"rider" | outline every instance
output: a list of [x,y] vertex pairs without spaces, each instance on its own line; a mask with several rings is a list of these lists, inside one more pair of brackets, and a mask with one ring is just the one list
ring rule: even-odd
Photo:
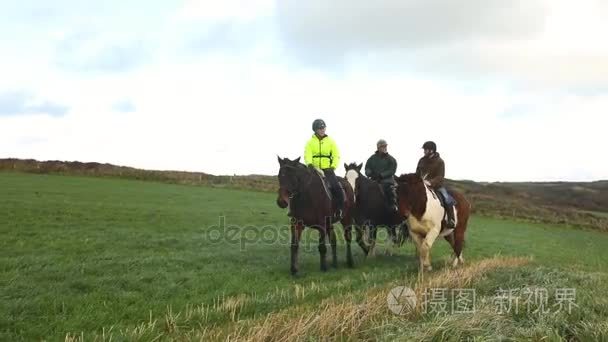
[[455,224],[453,208],[452,208],[455,203],[453,198],[448,193],[444,186],[445,168],[445,164],[437,150],[436,144],[432,141],[428,141],[423,144],[424,156],[419,161],[416,171],[417,175],[426,179],[432,188],[440,192],[443,197],[445,203],[448,219],[447,228],[455,228]]
[[326,128],[326,123],[321,119],[315,119],[311,127],[315,133],[307,143],[305,147],[305,152],[304,156],[305,162],[308,166],[312,166],[323,171],[326,179],[328,180],[333,197],[336,203],[336,217],[340,220],[343,216],[343,212],[344,198],[343,189],[335,174],[335,170],[340,161],[340,154],[337,146],[334,140],[325,134]]
[[380,139],[377,143],[377,151],[371,156],[370,156],[365,165],[365,172],[366,176],[379,183],[383,186],[388,203],[389,208],[393,213],[398,211],[397,203],[396,184],[394,178],[395,172],[396,174],[397,164],[395,158],[390,155],[387,150],[387,143],[384,139]]

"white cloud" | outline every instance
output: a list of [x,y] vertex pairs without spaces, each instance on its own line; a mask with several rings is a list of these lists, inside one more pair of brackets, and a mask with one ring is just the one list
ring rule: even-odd
[[[475,2],[461,8],[445,1],[417,2],[383,1],[393,7],[346,6],[347,2],[284,2],[232,0],[224,2],[186,1],[182,7],[164,11],[155,10],[154,21],[129,9],[133,31],[120,19],[112,29],[102,33],[94,28],[115,23],[109,15],[85,31],[87,14],[76,24],[44,26],[34,34],[49,39],[20,43],[16,53],[2,54],[0,92],[24,88],[39,98],[69,106],[69,111],[63,118],[37,114],[15,117],[0,117],[0,157],[97,161],[154,169],[178,169],[224,174],[277,173],[276,155],[292,158],[302,155],[305,142],[311,135],[310,123],[319,116],[327,121],[329,134],[337,140],[345,162],[366,162],[378,138],[386,138],[402,173],[414,171],[423,141],[435,140],[446,160],[448,178],[483,180],[577,180],[608,179],[608,162],[587,145],[602,150],[608,92],[604,90],[606,45],[597,43],[608,31],[599,8],[561,2],[527,2],[520,8],[502,8],[503,1]],[[57,46],[79,32],[93,32],[78,48],[70,65],[98,56],[107,48],[142,41],[145,64],[110,72],[101,68],[95,73],[60,69],[55,65]],[[315,63],[294,68],[275,39],[275,19],[281,24],[290,54]],[[390,14],[387,20],[351,20],[365,14]],[[194,53],[185,47],[203,37],[212,39]],[[329,61],[343,64],[339,72],[316,65]],[[590,89],[594,96],[569,91],[572,87]],[[237,35],[248,47],[238,48],[243,42],[221,43]],[[117,13],[116,5],[109,5],[108,13]],[[217,27],[228,27],[227,35],[221,34]],[[130,110],[116,112],[117,104]],[[350,17],[334,15],[348,10]],[[415,13],[416,21],[403,20]],[[0,51],[12,51],[10,43]],[[471,15],[484,20],[469,21]]]
[[223,21],[251,21],[261,16],[269,16],[274,10],[275,2],[271,0],[226,0],[222,1],[206,0],[186,0],[182,7],[177,11],[175,16],[177,20],[185,20]]
[[456,79],[470,78],[501,82],[506,80],[550,89],[605,86],[608,71],[608,45],[602,43],[608,28],[608,6],[597,0],[583,0],[575,3],[563,0],[501,1],[470,1],[465,3],[446,0],[416,1],[381,0],[373,2],[363,1],[304,1],[289,0],[279,2],[279,20],[282,40],[287,52],[305,65],[331,69],[351,65],[377,70],[397,72],[422,73],[426,76]]

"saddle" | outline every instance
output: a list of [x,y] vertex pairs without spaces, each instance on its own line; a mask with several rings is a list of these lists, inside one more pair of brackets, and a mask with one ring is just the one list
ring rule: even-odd
[[[441,192],[429,187],[429,189],[434,198],[439,200],[440,204],[444,210],[444,215],[442,221],[442,230],[443,228],[444,230],[447,225],[448,219],[447,200],[442,194]],[[450,193],[450,190],[446,188],[447,191],[452,203],[454,203],[453,206],[452,210],[454,210],[457,203]]]
[[[327,180],[323,171],[315,168],[315,170],[321,179],[326,194],[332,203],[336,204],[335,201],[330,182]],[[341,184],[339,180],[337,181],[340,185],[338,190],[342,192],[342,196],[344,200],[343,207],[346,205],[347,196],[346,192]]]
[[[325,179],[323,179],[323,184],[325,188],[325,190],[328,196],[333,203],[334,200],[334,196],[331,190],[331,184]],[[339,181],[340,187],[339,185],[339,190],[342,192],[344,200],[344,204],[346,204],[346,197],[347,195],[345,190],[341,183]]]

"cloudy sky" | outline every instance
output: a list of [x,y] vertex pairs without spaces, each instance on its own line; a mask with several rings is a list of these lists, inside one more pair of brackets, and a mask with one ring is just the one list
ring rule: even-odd
[[337,141],[344,162],[365,162],[380,137],[389,141],[389,151],[399,160],[398,173],[412,172],[421,154],[420,147],[425,140],[435,140],[446,162],[447,178],[486,181],[597,180],[608,178],[607,140],[608,109],[608,0],[468,0],[279,0],[93,1],[79,0],[0,0],[0,157],[33,158],[41,160],[96,161],[143,168],[200,171],[216,174],[277,174],[277,155],[293,158],[301,156],[315,117],[327,121],[327,133]]

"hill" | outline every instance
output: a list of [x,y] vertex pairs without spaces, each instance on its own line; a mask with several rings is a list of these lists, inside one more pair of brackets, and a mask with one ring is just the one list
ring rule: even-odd
[[[592,229],[608,231],[608,181],[586,182],[524,182],[512,183],[506,182],[484,183],[469,181],[447,180],[448,187],[462,191],[472,201],[474,213],[486,216],[556,224],[565,224]],[[15,159],[0,159],[0,170],[6,170],[31,173],[75,175],[105,177],[112,177],[163,182],[169,183],[223,187],[270,192],[277,191],[277,177],[264,175],[230,176],[220,176],[197,172],[145,170],[109,164],[60,161],[43,161]]]

